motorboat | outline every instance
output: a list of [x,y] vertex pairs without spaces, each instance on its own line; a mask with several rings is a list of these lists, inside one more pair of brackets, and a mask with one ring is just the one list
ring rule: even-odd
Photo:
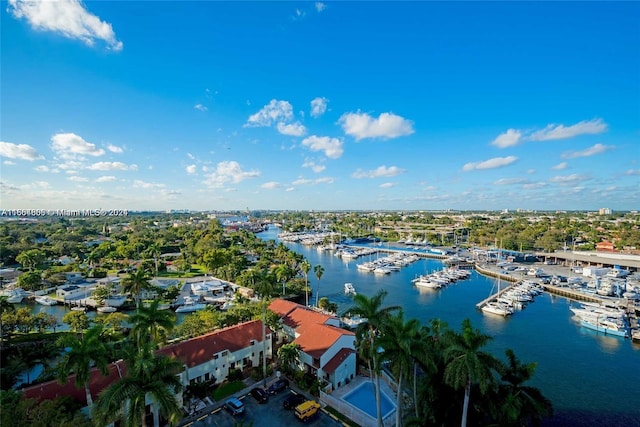
[[584,318],[581,319],[581,325],[586,328],[600,332],[606,335],[612,335],[627,338],[629,335],[629,331],[627,325],[623,320],[610,317],[596,316],[590,319]]
[[345,283],[344,286],[344,290],[345,294],[356,295],[357,293],[352,283]]
[[51,306],[59,304],[58,303],[58,301],[54,299],[47,296],[35,296],[35,301],[39,304],[47,306]]
[[197,311],[202,310],[206,308],[206,304],[200,303],[191,297],[185,297],[184,304],[179,307],[174,311],[177,313],[188,313]]
[[506,304],[501,302],[490,302],[482,306],[481,310],[485,313],[493,314],[498,315],[505,317],[514,313],[513,308]]
[[114,307],[108,306],[101,306],[96,309],[99,313],[112,313],[118,310]]
[[125,302],[127,298],[126,295],[118,294],[113,294],[106,298],[105,298],[104,302],[105,306],[117,307],[121,307]]

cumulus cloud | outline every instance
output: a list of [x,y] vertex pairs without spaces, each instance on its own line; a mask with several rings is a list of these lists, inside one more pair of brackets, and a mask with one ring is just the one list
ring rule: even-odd
[[582,182],[590,178],[586,175],[576,174],[569,174],[571,175],[557,176],[553,177],[549,180],[550,182],[562,185],[574,185]]
[[88,182],[88,178],[84,177],[76,176],[71,176],[66,179],[73,182]]
[[609,146],[598,143],[584,150],[578,151],[570,151],[563,154],[562,157],[568,159],[580,157],[587,157],[599,154],[615,148],[614,146]]
[[563,170],[567,168],[568,164],[567,162],[562,162],[556,165],[551,168],[553,170]]
[[630,176],[640,176],[640,169],[630,169],[625,172],[625,175]]
[[278,182],[272,181],[270,182],[262,183],[261,188],[268,189],[276,189],[281,187],[281,184]]
[[315,97],[311,102],[311,111],[310,113],[312,117],[318,117],[325,113],[327,108],[328,99],[327,99],[323,97]]
[[323,183],[330,184],[334,182],[334,178],[330,177],[323,177],[312,180],[313,179],[300,178],[292,182],[292,185],[312,185],[319,184]]
[[107,149],[112,152],[115,153],[122,153],[123,151],[124,150],[120,147],[110,144],[108,146],[107,144]]
[[528,180],[523,178],[504,178],[496,180],[492,183],[495,185],[509,185],[524,184],[528,182]]
[[195,104],[193,108],[197,110],[202,111],[204,112],[208,110],[208,109],[205,105],[198,103],[196,104]]
[[324,11],[327,7],[325,3],[321,2],[316,2],[315,5],[316,11],[319,12],[319,13]]
[[67,38],[80,40],[89,46],[93,46],[97,40],[103,41],[109,49],[120,51],[124,44],[117,39],[111,24],[104,21],[87,11],[83,4],[78,0],[35,1],[23,0],[9,0],[8,10],[16,19],[25,19],[33,29],[52,32],[60,34]]
[[388,183],[383,183],[379,185],[379,188],[391,188],[396,186],[396,184],[395,183],[387,182]]
[[357,140],[368,138],[378,138],[389,139],[409,135],[414,133],[413,122],[395,114],[391,113],[381,113],[377,119],[365,113],[345,113],[340,117],[339,122],[344,130],[345,134],[352,136]]
[[268,127],[278,122],[285,122],[290,121],[293,117],[293,109],[291,104],[287,101],[272,99],[269,104],[265,105],[262,109],[249,117],[247,122],[243,127]]
[[195,164],[193,164],[186,167],[186,171],[188,174],[192,174],[196,173],[197,167]]
[[387,167],[384,165],[372,170],[366,171],[359,169],[352,174],[352,177],[357,179],[366,178],[391,177],[396,176],[400,174],[405,172],[405,170],[401,168],[394,166]]
[[157,183],[151,183],[141,180],[134,180],[133,185],[133,187],[137,188],[150,189],[160,189],[165,187],[165,184]]
[[31,161],[41,159],[45,158],[39,154],[34,148],[29,145],[25,144],[16,144],[8,142],[0,141],[0,156],[9,158],[14,159],[18,159]]
[[95,182],[101,183],[117,181],[115,176],[110,176],[104,175],[106,176],[102,176],[96,179]]
[[550,124],[540,130],[534,132],[528,136],[528,139],[534,141],[541,141],[563,139],[571,138],[579,135],[588,134],[598,134],[606,131],[608,125],[600,119],[595,119],[588,121],[582,121],[573,125],[569,126]]
[[304,135],[306,133],[306,129],[304,125],[303,125],[298,122],[290,124],[286,124],[280,121],[277,125],[278,132],[284,135],[293,136],[299,137]]
[[500,148],[504,148],[514,146],[520,143],[522,134],[519,130],[513,129],[508,129],[506,132],[500,135],[495,139],[490,144]]
[[335,159],[340,158],[343,153],[343,141],[337,138],[323,137],[319,137],[314,135],[306,138],[302,141],[302,145],[308,148],[313,151],[324,151],[325,155],[330,158]]
[[42,173],[48,172],[50,171],[49,167],[45,165],[41,165],[34,168],[37,172],[44,172]]
[[238,183],[246,179],[253,178],[260,176],[260,171],[244,171],[239,163],[235,161],[224,161],[217,164],[215,171],[209,174],[204,182],[207,185],[214,188],[222,188],[227,183]]
[[58,133],[51,137],[52,144],[51,148],[59,155],[63,158],[68,159],[73,158],[78,155],[100,156],[105,154],[104,149],[97,148],[95,144],[88,142],[81,137],[73,133]]
[[88,166],[87,169],[91,170],[104,171],[119,170],[123,171],[132,170],[137,170],[137,165],[133,164],[129,165],[121,162],[97,162]]
[[498,157],[479,162],[474,162],[466,163],[461,170],[465,171],[478,170],[491,169],[503,167],[511,164],[515,162],[518,158],[514,156],[510,156],[506,157]]
[[309,168],[312,169],[315,173],[319,173],[325,170],[326,168],[324,165],[315,163],[315,162],[311,160],[307,160],[301,165],[305,168]]

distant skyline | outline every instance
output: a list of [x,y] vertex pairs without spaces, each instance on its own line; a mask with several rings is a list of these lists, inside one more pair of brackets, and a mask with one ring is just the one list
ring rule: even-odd
[[147,1],[139,2],[62,0],[38,2],[2,1],[1,19],[0,130],[0,209],[127,209],[133,211],[200,210],[593,210],[605,207],[615,211],[640,209],[640,2],[189,2]]

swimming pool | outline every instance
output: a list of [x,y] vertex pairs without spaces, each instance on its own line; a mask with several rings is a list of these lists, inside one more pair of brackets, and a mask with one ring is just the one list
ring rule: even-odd
[[[374,418],[377,418],[375,392],[374,383],[367,381],[348,393],[342,399]],[[381,389],[380,398],[381,396],[381,411],[383,419],[389,415],[395,408],[395,405]]]

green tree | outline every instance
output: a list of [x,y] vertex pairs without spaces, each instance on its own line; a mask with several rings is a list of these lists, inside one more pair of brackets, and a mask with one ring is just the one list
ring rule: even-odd
[[81,333],[90,326],[90,320],[86,313],[79,311],[70,311],[63,316],[62,321],[70,326],[71,330],[77,333]]
[[150,400],[152,405],[156,406],[160,414],[172,425],[177,423],[182,414],[176,395],[182,390],[182,385],[178,375],[183,369],[182,363],[175,359],[154,354],[155,346],[151,343],[146,343],[137,348],[128,348],[125,358],[126,368],[126,376],[106,388],[100,395],[92,412],[94,421],[99,425],[104,425],[118,421],[124,426],[130,427],[147,426],[146,413],[146,399]]
[[133,325],[131,335],[138,345],[151,339],[155,343],[161,344],[166,342],[169,333],[173,328],[175,324],[176,316],[174,312],[169,310],[159,310],[159,300],[154,300],[150,305],[138,307],[134,314],[130,316],[130,321]]
[[2,345],[4,334],[4,328],[2,319],[3,319],[5,313],[14,312],[15,310],[14,305],[8,302],[8,297],[2,294],[0,297],[0,348]]
[[17,282],[18,282],[18,286],[28,291],[32,291],[39,290],[42,286],[42,279],[40,270],[31,270],[24,273],[19,276]]
[[99,369],[102,374],[106,376],[108,372],[107,366],[109,361],[107,358],[108,350],[105,341],[104,330],[102,325],[94,325],[81,337],[72,334],[64,335],[60,340],[60,344],[68,349],[58,366],[57,378],[60,383],[65,383],[70,373],[74,373],[76,387],[85,387],[87,406],[91,408],[93,401],[89,387],[91,367],[93,363]]
[[123,290],[126,292],[131,293],[136,303],[136,307],[139,308],[140,306],[140,298],[142,291],[152,289],[152,286],[149,281],[149,276],[145,270],[140,269],[128,274],[128,277],[123,280]]
[[483,334],[477,329],[473,329],[471,322],[468,318],[463,321],[461,334],[453,331],[447,331],[447,346],[444,353],[447,363],[444,374],[444,381],[454,388],[464,390],[464,399],[461,426],[465,427],[467,423],[468,409],[472,385],[478,385],[482,394],[486,393],[493,380],[492,369],[499,369],[500,365],[499,361],[489,353],[482,351],[483,347],[491,340],[490,336]]
[[277,353],[282,369],[289,372],[293,363],[298,359],[300,352],[300,345],[296,343],[285,343],[278,349]]
[[314,267],[314,272],[317,278],[318,282],[318,286],[316,292],[316,307],[318,306],[319,290],[320,285],[320,281],[324,273],[324,269],[321,265],[317,265],[315,266]]
[[22,266],[28,268],[30,272],[32,270],[43,263],[46,257],[44,252],[39,249],[30,249],[19,254],[16,259]]
[[382,307],[384,299],[387,294],[386,290],[381,290],[370,298],[362,294],[358,294],[354,296],[353,301],[354,305],[344,312],[366,318],[367,322],[359,325],[356,329],[356,335],[358,338],[358,352],[367,359],[370,371],[375,381],[376,407],[377,412],[378,426],[382,427],[382,421],[379,374],[380,370],[380,358],[378,342],[378,338],[385,327],[391,314],[401,308],[397,306]]
[[308,293],[309,289],[308,284],[308,274],[311,269],[311,265],[308,260],[305,259],[300,265],[300,268],[304,275],[305,279],[305,306],[308,306],[309,302],[308,301]]

